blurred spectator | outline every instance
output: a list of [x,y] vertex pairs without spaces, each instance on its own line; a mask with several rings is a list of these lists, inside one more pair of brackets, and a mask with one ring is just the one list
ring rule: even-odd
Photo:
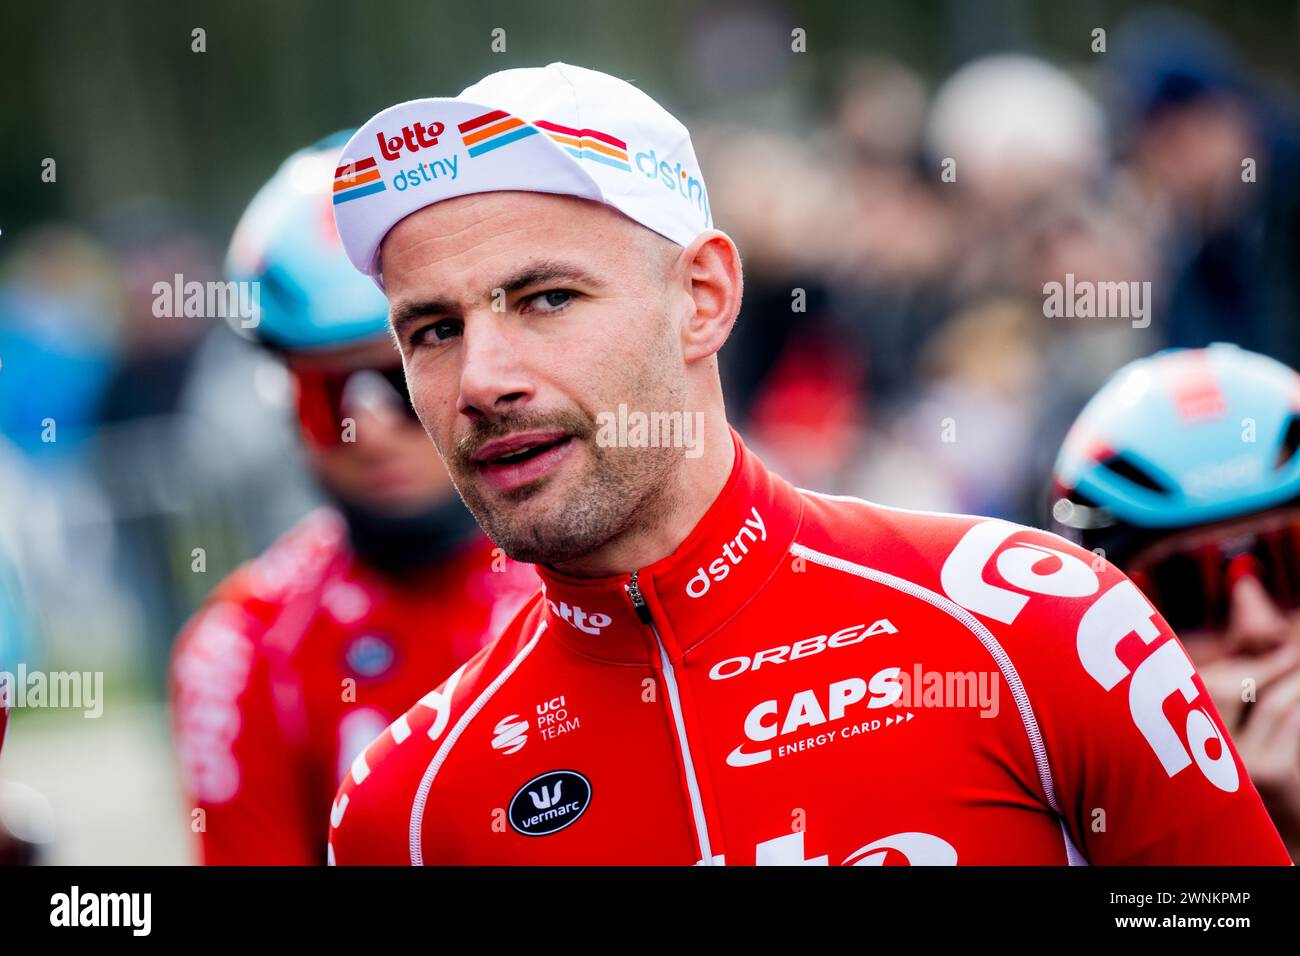
[[98,243],[73,226],[53,223],[36,228],[22,237],[0,273],[0,433],[29,455],[65,455],[79,448],[96,423],[99,402],[109,377],[121,304],[112,262]]
[[706,132],[707,166],[714,172],[710,198],[716,221],[723,222],[736,239],[745,263],[745,296],[735,335],[720,355],[729,402],[756,446],[800,481],[818,481],[834,472],[852,451],[860,431],[858,397],[863,377],[859,358],[863,350],[852,345],[854,332],[832,311],[829,265],[847,222],[837,171],[808,143],[788,134],[720,128]]
[[1023,255],[1015,240],[1022,234],[1025,218],[1046,204],[1072,201],[1077,197],[1094,197],[1106,172],[1107,140],[1101,107],[1066,71],[1039,59],[1019,54],[1000,54],[969,62],[943,83],[936,94],[926,125],[926,151],[936,179],[946,173],[944,194],[955,209],[956,249],[952,294],[966,298],[1022,285]]
[[83,649],[116,623],[114,595],[101,586],[107,574],[107,509],[95,483],[88,475],[88,449],[93,447],[99,408],[111,372],[121,311],[120,289],[109,257],[101,245],[77,227],[51,223],[24,234],[0,271],[0,664],[23,662],[32,668],[56,655],[43,639],[48,633],[74,634]]
[[96,472],[115,516],[117,557],[114,566],[126,591],[137,598],[140,608],[138,626],[150,648],[156,679],[161,679],[166,645],[188,613],[177,586],[183,552],[177,545],[175,520],[189,510],[186,483],[191,474],[181,453],[180,418],[182,396],[190,378],[199,342],[213,329],[210,318],[155,315],[156,283],[210,282],[219,276],[215,253],[193,224],[171,205],[160,200],[140,199],[113,210],[105,218],[102,232],[114,258],[124,293],[119,352],[99,409]]
[[162,683],[170,640],[218,575],[236,565],[254,546],[263,545],[310,506],[314,498],[291,440],[288,422],[288,384],[282,372],[235,337],[217,314],[198,316],[172,315],[172,290],[176,284],[218,282],[221,278],[216,249],[184,212],[161,200],[139,199],[109,212],[102,230],[117,262],[125,293],[120,352],[101,406],[95,472],[114,516],[116,558],[112,572],[122,592],[132,596],[136,612],[135,633],[142,636],[153,682]]
[[111,211],[106,217],[102,231],[113,256],[124,289],[120,356],[100,409],[102,423],[107,426],[175,413],[199,342],[213,327],[210,317],[158,316],[155,304],[159,297],[154,285],[161,282],[170,288],[178,275],[185,282],[206,282],[220,278],[216,253],[194,223],[169,204],[157,199],[139,199]]
[[843,166],[836,204],[839,218],[828,225],[827,234],[833,241],[826,258],[834,290],[836,311],[855,333],[843,346],[863,349],[855,357],[867,370],[871,400],[887,408],[909,394],[915,383],[914,370],[925,340],[946,312],[944,279],[957,250],[951,210],[935,169],[927,169],[921,152],[926,103],[924,85],[914,72],[895,61],[877,57],[854,61],[845,72],[831,130],[833,156],[838,156]]
[[[37,643],[37,623],[25,589],[18,565],[14,559],[15,547],[12,528],[0,513],[0,671],[14,673],[19,663],[25,663],[30,670],[39,667],[44,653]],[[4,473],[3,453],[0,449],[0,481],[7,489],[15,486],[6,481],[10,476]]]
[[1160,225],[1168,344],[1199,347],[1214,341],[1231,341],[1295,363],[1300,357],[1300,275],[1295,266],[1300,253],[1300,143],[1294,111],[1279,109],[1262,90],[1226,39],[1214,28],[1185,12],[1155,7],[1130,15],[1116,33],[1111,63],[1116,115],[1125,148],[1124,169],[1143,217]]

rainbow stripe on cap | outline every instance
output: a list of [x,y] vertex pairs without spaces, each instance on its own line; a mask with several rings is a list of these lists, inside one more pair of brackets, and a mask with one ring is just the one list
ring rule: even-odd
[[599,162],[626,171],[631,172],[626,142],[608,133],[589,128],[578,129],[539,119],[534,125],[544,131],[553,140],[561,145],[576,158]]
[[469,156],[472,158],[538,133],[537,128],[502,110],[495,110],[465,121],[457,126]]
[[335,205],[384,191],[387,185],[382,181],[375,159],[371,156],[356,162],[342,165],[336,168],[333,189],[333,204]]
[[471,158],[510,144],[541,131],[576,158],[598,162],[625,171],[631,171],[626,142],[607,132],[589,128],[579,129],[544,120],[538,120],[531,124],[502,110],[494,110],[470,119],[457,126]]

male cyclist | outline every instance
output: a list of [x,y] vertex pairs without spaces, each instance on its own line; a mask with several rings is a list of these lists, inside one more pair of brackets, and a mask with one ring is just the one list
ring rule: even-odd
[[172,665],[176,743],[204,862],[211,864],[303,864],[323,862],[331,796],[354,756],[377,734],[502,627],[538,584],[531,570],[501,557],[475,526],[410,408],[397,352],[387,329],[385,300],[344,259],[334,224],[327,184],[345,134],[293,155],[255,197],[236,229],[227,262],[231,280],[260,282],[257,338],[282,358],[295,386],[302,438],[309,460],[333,506],[316,511],[221,584],[180,637]]
[[1204,349],[1167,351],[1127,365],[1089,402],[1069,433],[1055,466],[1051,511],[1054,529],[1115,563],[1139,586],[1177,632],[1208,688],[1249,773],[1294,858],[1300,852],[1300,376],[1277,360],[1219,343]]
[[738,315],[743,282],[736,244],[715,227],[688,131],[642,90],[608,75],[559,63],[494,73],[454,98],[414,100],[379,112],[350,141],[336,175],[335,214],[350,261],[384,288],[414,405],[475,517],[510,557],[536,563],[545,589],[505,631],[375,740],[353,764],[332,807],[331,849],[336,863],[840,864],[925,863],[1289,863],[1286,853],[1195,672],[1166,624],[1122,574],[1056,536],[995,520],[908,512],[798,490],[766,468],[727,424],[716,357]]

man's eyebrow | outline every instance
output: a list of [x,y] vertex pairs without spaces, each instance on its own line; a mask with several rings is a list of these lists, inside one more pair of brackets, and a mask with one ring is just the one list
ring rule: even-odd
[[601,288],[605,284],[578,265],[558,260],[541,260],[528,265],[496,285],[508,295],[526,288],[546,283],[561,281],[572,281]]
[[395,332],[400,333],[405,325],[424,317],[435,315],[449,316],[459,314],[459,304],[451,300],[433,298],[406,302],[393,306],[390,310],[390,322]]
[[[498,288],[508,295],[542,284],[569,281],[600,288],[606,285],[586,270],[575,264],[556,260],[540,260],[527,265],[498,283],[488,294],[492,297]],[[416,320],[431,316],[455,316],[461,313],[463,305],[453,300],[435,297],[396,304],[390,311],[390,320],[394,330],[400,332],[404,326]]]

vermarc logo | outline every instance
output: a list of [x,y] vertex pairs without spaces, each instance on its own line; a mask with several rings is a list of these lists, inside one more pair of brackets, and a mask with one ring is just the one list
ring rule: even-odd
[[512,798],[508,812],[510,824],[515,831],[526,836],[544,836],[563,830],[578,820],[590,805],[592,794],[591,783],[581,774],[568,770],[558,770],[539,775],[523,785]]

